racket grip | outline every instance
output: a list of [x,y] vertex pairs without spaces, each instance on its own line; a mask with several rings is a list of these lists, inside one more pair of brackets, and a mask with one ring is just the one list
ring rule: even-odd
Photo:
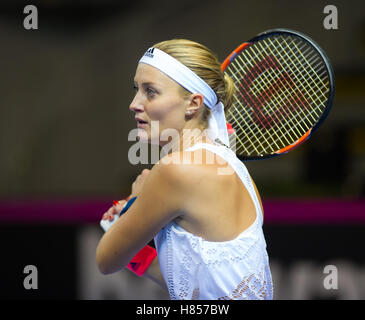
[[148,245],[147,245],[143,248],[137,253],[126,267],[128,269],[137,275],[141,277],[143,276],[145,272],[149,267],[157,255],[157,253],[156,249]]
[[119,215],[115,214],[113,220],[101,220],[100,223],[101,228],[106,232],[117,220],[120,216],[126,212],[136,199],[138,197],[132,197],[134,198],[130,198],[126,204],[124,206],[120,214]]

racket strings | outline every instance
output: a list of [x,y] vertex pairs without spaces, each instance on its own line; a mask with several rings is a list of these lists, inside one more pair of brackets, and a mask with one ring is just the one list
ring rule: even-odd
[[[272,103],[277,103],[278,105],[282,105],[279,103],[283,103],[285,99],[283,100],[281,96],[281,94],[276,94],[279,93],[285,93],[283,92],[278,92],[278,91],[274,86],[274,92],[275,94],[270,98],[274,98],[272,100],[268,99],[268,104],[266,105],[270,108],[271,114],[275,116],[277,121],[280,120],[278,116],[273,110]],[[259,83],[264,81],[269,84],[275,82],[275,81],[279,81],[284,88],[285,89],[288,87],[284,85],[283,84],[281,80],[276,73],[274,76],[270,73],[265,72],[268,70],[266,70],[259,75],[254,75],[260,78],[263,74],[265,78],[263,81],[259,81]],[[280,127],[277,127],[281,134],[281,137],[284,137],[287,143],[291,143],[286,139],[286,137],[283,133]],[[261,86],[260,90],[266,93],[266,90],[263,90],[262,86]],[[284,108],[283,111],[284,112],[287,117],[288,115],[285,109]],[[289,97],[293,94],[290,91],[288,95]],[[266,76],[266,73],[272,78],[270,79]],[[255,57],[257,58],[258,56],[255,52]],[[300,138],[300,134],[299,136],[296,136],[296,138]],[[296,127],[292,127],[292,129],[296,129]],[[249,54],[249,51],[248,54],[252,60],[252,58]],[[243,62],[242,58],[240,56],[241,61]],[[279,97],[280,101],[277,101]],[[277,79],[272,79],[275,77]],[[286,99],[287,95],[285,95]]]
[[[295,41],[291,36],[289,42],[281,36],[273,39],[267,38],[243,50],[229,65],[226,72],[234,78],[237,92],[234,96],[233,106],[228,111],[228,120],[236,130],[235,137],[239,144],[236,154],[254,155],[262,155],[274,152],[296,141],[316,123],[323,112],[329,91],[329,83],[327,70],[323,65],[322,60],[318,53],[306,44],[300,46],[303,41]],[[267,65],[261,65],[263,60]],[[278,113],[277,106],[281,107]]]
[[[272,152],[276,150],[271,146],[270,142],[266,138],[266,137],[255,122],[253,122],[255,128],[251,128],[251,126],[246,126],[255,139],[256,143],[252,144],[252,140],[249,138],[249,142],[253,149],[254,149],[259,153],[261,152],[255,147],[257,143],[261,149],[264,150],[270,147]],[[235,94],[234,99],[240,107],[239,111],[234,103],[233,108],[234,112],[231,111],[232,108],[229,109],[230,114],[237,124],[239,123],[239,119],[236,118],[237,115],[243,119],[244,123],[248,123],[247,118],[244,119],[240,110],[244,110],[247,117],[250,118],[250,115],[247,108],[243,107],[249,103],[241,94],[241,98],[244,100],[244,104],[240,100]],[[237,138],[241,146],[245,146],[245,143],[242,142],[242,133],[245,133],[245,130],[239,125],[241,134],[237,134]],[[236,73],[231,73],[237,82],[240,80],[237,78]],[[240,93],[240,88],[236,88],[236,92]],[[262,137],[264,141],[260,141],[258,137]],[[236,71],[240,71],[237,68]],[[273,144],[276,144],[275,140]],[[234,68],[236,66],[233,64]],[[278,145],[275,146],[278,147]],[[250,151],[252,150],[247,150]]]
[[[292,63],[297,72],[291,69],[291,71],[294,76],[299,83],[305,81],[301,87],[302,93],[307,96],[312,108],[306,114],[312,116],[312,120],[311,122],[306,115],[303,120],[308,120],[310,128],[317,121],[322,113],[325,106],[324,102],[328,99],[329,86],[327,80],[327,85],[323,82],[320,76],[327,75],[326,70],[319,74],[320,70],[313,70],[313,63],[303,55],[302,51],[297,46],[293,40],[291,44],[295,44],[297,52],[293,52],[292,47],[293,46],[287,45],[288,48],[295,57],[302,68],[298,68],[298,63]],[[276,42],[283,50],[287,59],[283,59],[284,64],[289,68],[288,62],[291,57],[287,53],[288,51],[284,49],[277,39]],[[319,58],[318,54],[312,49],[311,54],[316,56],[317,58],[315,61]],[[320,62],[315,66],[322,66],[324,65]],[[313,75],[308,72],[308,68],[312,70]],[[325,88],[327,92],[323,92],[323,88]],[[299,77],[300,75],[303,75],[300,80]],[[319,88],[319,83],[323,85]],[[305,61],[305,65],[304,66],[303,61]],[[284,37],[283,41],[286,42]],[[319,110],[319,113],[316,111]],[[315,116],[313,116],[314,112]]]
[[[237,76],[237,72],[242,79],[242,75],[239,68],[235,66],[234,62],[233,62],[232,66],[235,67],[235,72],[232,72],[232,74],[235,78],[236,82],[239,82]],[[265,138],[265,136],[259,129],[258,131],[260,132],[254,132],[256,133],[256,137],[260,137],[258,136]],[[266,145],[272,150],[270,151],[274,151],[276,150],[272,148],[270,143],[266,140],[264,141],[268,144]],[[237,101],[241,107],[242,109],[243,107],[243,105],[242,104],[236,96]],[[248,104],[247,98],[246,100],[242,94],[241,97],[242,98],[243,98],[246,105]],[[276,142],[275,138],[272,142],[275,144],[276,148],[280,148],[279,147],[276,143]],[[239,111],[237,111],[237,108],[233,108],[236,112],[236,114],[240,115]],[[232,112],[231,111],[231,115],[234,119],[235,118],[235,114]],[[273,132],[277,135],[275,136],[280,139],[280,138],[276,132]],[[282,137],[283,135],[285,139],[286,138],[283,134],[281,131]],[[239,140],[240,141],[241,141],[240,136],[238,136]],[[259,140],[259,142],[262,148],[262,145]],[[261,88],[262,89],[263,89],[262,85]],[[257,129],[258,129],[257,125],[256,128]],[[236,121],[238,120],[236,119],[235,119]],[[241,145],[243,144],[242,142]]]
[[[249,141],[250,146],[254,149],[259,153],[260,153],[255,146],[258,145],[260,146],[262,151],[270,147],[271,151],[275,151],[275,149],[271,146],[270,142],[266,138],[266,137],[260,129],[258,125],[250,119],[250,115],[247,108],[243,106],[248,104],[248,102],[241,93],[239,98],[237,95],[234,98],[237,103],[240,106],[239,110],[234,104],[234,107],[229,109],[230,114],[237,124],[239,123],[239,118],[238,120],[236,116],[243,118],[242,113],[240,110],[244,110],[246,116],[244,120],[245,123],[252,122],[254,126],[254,129],[250,126],[246,126],[255,139],[256,144],[252,144],[252,140]],[[241,132],[237,136],[238,140],[242,146],[246,146],[246,144],[242,142],[242,133],[245,133],[240,124]],[[231,73],[237,82],[238,80],[236,73]],[[240,88],[236,88],[236,92],[240,93]],[[260,141],[259,137],[261,136],[264,141]],[[274,143],[278,148],[278,146],[274,139]],[[240,101],[240,97],[242,100],[244,101]],[[235,111],[230,111],[233,109]],[[246,136],[248,134],[243,134]],[[250,149],[247,150],[250,151]]]
[[[300,92],[302,93],[303,91],[308,92],[308,90],[303,86],[299,86],[296,84],[295,83],[295,88],[290,92],[289,93],[290,96],[294,94],[297,99],[300,100],[300,97],[298,97],[298,92]],[[283,59],[283,60],[287,67],[287,70],[291,71],[291,75],[292,74],[294,74],[296,78],[296,80],[300,80],[296,77],[295,73],[292,72],[293,71],[290,67],[290,66],[287,62],[287,60]],[[287,86],[284,87],[284,90],[288,91],[288,88],[292,87],[292,84],[290,83],[286,83]],[[260,48],[264,49],[261,44],[262,43],[257,43],[262,47]],[[296,110],[303,111],[302,108],[298,108],[300,109],[296,109]],[[302,71],[297,68],[297,71],[300,72]],[[308,129],[307,127],[306,129]]]
[[[290,37],[291,42],[295,47],[298,53],[302,58],[304,60],[298,59],[298,60],[302,67],[302,61],[305,61],[307,66],[308,66],[315,75],[319,75],[317,73],[313,68],[313,64],[308,61],[305,56],[302,52],[298,47],[295,41],[291,38]],[[321,89],[318,85],[317,81],[314,81],[314,84],[323,96],[325,98],[327,98],[327,95],[323,94],[322,90]],[[312,78],[308,71],[309,70],[305,67],[303,67],[304,72],[309,76],[308,79],[310,79]],[[325,84],[320,77],[317,76],[317,79],[320,83],[321,81],[322,86],[325,86]],[[292,46],[288,45],[289,51],[290,49],[292,53],[297,56],[296,53],[293,53]],[[319,65],[323,65],[321,64],[317,64],[317,66]],[[286,40],[284,39],[283,39],[284,41]],[[303,78],[306,79],[308,78]]]
[[[257,132],[255,129],[255,133],[257,137],[258,137],[262,136],[265,140],[266,144],[273,150],[270,151],[275,151],[271,146],[271,145],[265,137],[266,137],[260,128],[256,125]],[[241,97],[245,105],[247,105],[253,102],[251,98],[251,101],[248,101],[248,98],[244,96],[241,93]],[[272,142],[274,143],[276,148],[278,149],[279,147],[276,142],[276,140],[275,138]],[[276,138],[280,139],[279,135],[274,131],[273,133],[276,135]],[[241,108],[243,108],[243,104],[238,99],[239,105],[240,103]],[[261,111],[260,109],[259,111],[263,117],[264,116]],[[241,138],[240,136],[237,137]],[[249,95],[248,95],[249,97],[251,96]],[[261,124],[263,124],[262,121]]]
[[[261,153],[256,147],[257,144],[263,150],[267,149],[268,146],[273,152],[275,149],[271,147],[270,143],[265,139],[265,135],[255,132],[250,126],[246,126],[245,129],[242,128],[241,123],[245,124],[250,121],[246,119],[250,117],[249,110],[243,106],[243,105],[237,96],[238,95],[234,95],[234,99],[240,107],[240,109],[237,108],[235,103],[229,110],[229,113],[236,123],[240,129],[241,135],[235,135],[241,147],[245,149],[245,152],[251,153],[251,150],[246,148],[246,144],[243,142],[242,135],[244,135],[246,139],[246,143],[248,143],[257,153]],[[235,92],[240,92],[240,88],[237,88],[237,83],[239,83],[239,78],[237,78],[237,71],[239,74],[239,69],[236,69],[236,72],[232,72],[231,75],[235,80]],[[252,135],[251,137],[245,132],[249,130]],[[253,123],[256,129],[260,130],[256,123]],[[260,141],[259,136],[260,136],[266,141]],[[242,78],[242,73],[238,75]],[[242,110],[246,114],[242,115]],[[237,117],[241,118],[242,122],[237,118]],[[235,112],[231,111],[234,110]]]
[[[288,129],[294,133],[295,128],[298,135],[295,135],[294,139],[299,139],[301,135],[309,129],[309,127],[303,128],[300,121],[294,121],[300,119],[304,115],[296,113],[298,114],[292,113],[293,117],[290,117],[290,115],[286,110],[286,108],[282,108],[283,111],[287,117],[286,119],[288,119],[288,123],[284,123],[284,125],[286,124],[290,125],[293,130]],[[290,86],[291,88],[291,82],[290,84],[287,80],[284,84],[279,76],[278,79],[280,83],[284,89],[278,96],[280,98],[281,102],[284,102],[282,98],[281,99],[281,94],[284,94],[285,98],[285,103],[290,103],[290,97],[295,96],[299,101],[301,100],[297,93],[299,89],[297,85],[293,90],[289,90]],[[302,109],[299,103],[297,103],[297,100],[294,100],[296,106],[295,110],[299,110],[299,113],[301,113]],[[296,127],[298,126],[301,130],[300,130]],[[260,42],[259,45],[261,45]]]
[[[290,143],[289,142],[286,138],[284,134],[281,132],[281,137],[279,137],[276,132],[273,132],[277,135],[275,136],[280,139],[282,137],[284,137],[284,138],[286,141],[286,143]],[[259,132],[259,135],[262,136],[262,132]],[[237,68],[236,66],[236,69],[237,70],[240,70],[238,69]],[[275,143],[275,140],[272,141]],[[266,77],[266,81],[267,83],[267,79]],[[263,89],[262,87],[261,85],[261,89]],[[246,103],[247,105],[247,101],[246,99]],[[279,127],[279,131],[281,131],[280,129]],[[278,148],[277,144],[276,147]],[[298,135],[297,138],[299,138]],[[283,101],[282,98],[281,100]],[[240,76],[242,76],[241,74]]]
[[[314,71],[311,65],[307,59],[302,55],[301,51],[296,47],[298,51],[298,54],[294,53],[291,47],[287,45],[288,48],[291,52],[297,58],[297,62],[303,67],[300,70],[295,62],[293,65],[297,72],[291,69],[293,75],[299,82],[298,75],[304,72],[306,76],[304,76],[299,80],[304,79],[305,85],[303,82],[302,89],[304,94],[307,94],[307,96],[311,96],[310,92],[311,90],[313,94],[317,99],[321,100],[317,93],[317,92],[312,84],[316,86],[320,94],[327,100],[327,97],[322,91],[320,87],[318,86],[317,82],[319,81],[323,83],[320,77],[318,77],[318,72]],[[276,41],[278,45],[282,48],[285,55],[288,60],[291,58],[282,46],[280,42]],[[315,80],[307,70],[309,68],[314,72]],[[302,56],[306,62],[306,66],[302,64],[302,59],[299,57]],[[289,67],[286,59],[283,59],[284,63]],[[311,81],[311,83],[308,82]],[[314,111],[315,113],[315,108]]]
[[[274,130],[274,134],[276,134],[276,139],[277,137],[280,141],[282,137],[286,140],[286,143],[290,143],[289,142],[286,138],[286,137],[283,132],[282,132],[280,128],[279,129],[281,136],[278,136],[277,132],[275,131]],[[275,142],[275,138],[273,141],[278,149],[279,148],[277,144]],[[258,135],[261,136],[262,136],[262,132],[259,132]],[[260,84],[260,89],[262,90],[264,89]],[[268,82],[267,76],[266,78],[265,76],[265,81]],[[237,72],[238,71],[240,70],[236,67],[235,68]],[[297,139],[298,138],[301,137],[296,135]],[[291,130],[296,127],[293,127],[289,130]],[[280,96],[281,101],[283,101]],[[246,104],[247,104],[247,99],[246,102],[245,100]],[[259,84],[263,81],[259,82]],[[235,75],[236,72],[233,74]],[[242,77],[241,73],[240,76]],[[274,113],[273,113],[274,115],[276,114]],[[236,79],[237,81],[237,78]]]
[[[321,87],[319,87],[318,82],[321,82],[322,87],[326,87],[326,86],[322,79],[318,74],[319,70],[315,70],[313,69],[323,65],[320,60],[314,67],[314,62],[310,59],[316,58],[315,62],[321,58],[313,50],[309,53],[309,58],[304,55],[302,50],[298,47],[294,40],[290,42],[294,45],[291,46],[287,44],[287,47],[296,58],[300,66],[297,64],[293,64],[293,65],[297,72],[293,72],[294,76],[300,75],[303,71],[306,76],[303,75],[302,79],[305,81],[306,87],[303,83],[303,91],[309,94],[310,90],[318,98],[318,92],[314,89],[317,89],[324,99],[327,99],[327,95],[322,91]],[[283,51],[287,58],[290,59],[290,57],[283,47]],[[281,42],[276,41],[277,44],[282,48]],[[296,52],[293,51],[292,46],[296,47]],[[288,60],[284,59],[284,63],[288,64]],[[313,74],[309,73],[308,68],[310,69]]]

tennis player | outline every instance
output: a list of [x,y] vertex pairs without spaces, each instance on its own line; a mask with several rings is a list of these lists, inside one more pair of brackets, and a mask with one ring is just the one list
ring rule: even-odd
[[[132,185],[132,191],[128,201],[129,207],[103,236],[98,245],[96,255],[97,264],[102,274],[110,274],[126,267],[138,275],[151,279],[167,290],[171,299],[272,299],[273,293],[271,275],[263,230],[263,209],[258,191],[246,168],[229,147],[230,145],[225,116],[233,101],[234,87],[232,80],[221,71],[220,63],[213,52],[201,44],[189,40],[175,39],[159,43],[148,49],[138,63],[134,80],[136,94],[129,108],[135,113],[140,139],[150,143],[157,141],[163,147],[169,144],[175,147],[149,170],[144,170]],[[103,216],[103,220],[112,220],[126,204],[126,199],[114,204]],[[165,130],[172,130],[179,133],[178,137],[169,139],[163,138]],[[219,174],[223,167],[231,169],[231,174]],[[157,120],[159,130],[152,130],[152,125]],[[154,238],[155,249],[147,244]]]

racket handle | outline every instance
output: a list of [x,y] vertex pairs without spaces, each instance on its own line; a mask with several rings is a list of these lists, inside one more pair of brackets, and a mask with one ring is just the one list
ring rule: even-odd
[[119,215],[115,214],[113,220],[102,220],[100,221],[100,225],[105,232],[115,223],[120,216],[126,212],[136,199],[138,197],[132,197],[134,198],[130,198],[126,204],[124,206],[120,214]]

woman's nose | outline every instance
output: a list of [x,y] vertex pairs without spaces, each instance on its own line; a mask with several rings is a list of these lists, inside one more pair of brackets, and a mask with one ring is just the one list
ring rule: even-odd
[[134,112],[142,112],[144,109],[142,104],[138,97],[138,93],[137,93],[134,98],[130,104],[129,109]]

